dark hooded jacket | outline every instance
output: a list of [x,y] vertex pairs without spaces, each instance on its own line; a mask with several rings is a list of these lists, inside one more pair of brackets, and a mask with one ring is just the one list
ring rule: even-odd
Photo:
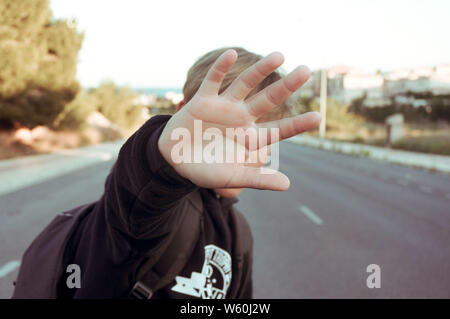
[[[57,298],[129,298],[140,266],[145,258],[159,254],[185,217],[190,218],[194,213],[202,216],[202,226],[195,236],[195,246],[179,274],[167,285],[154,292],[152,298],[252,298],[252,257],[253,241],[249,226],[242,214],[232,206],[238,199],[220,198],[213,190],[200,188],[178,174],[163,158],[158,148],[158,139],[170,116],[160,115],[151,118],[125,142],[120,151],[116,162],[106,180],[104,194],[97,202],[83,206],[83,216],[64,244],[62,270],[72,264],[78,265],[81,271],[81,284],[79,288],[68,288],[66,284],[69,273],[63,272],[57,283]],[[38,242],[37,238],[30,248],[29,256],[34,255],[45,260],[42,250],[50,251],[48,239]],[[26,265],[22,265],[18,281],[26,281]],[[39,266],[34,265],[33,273],[36,278],[47,275],[48,271],[39,275]],[[47,229],[41,237],[50,238],[51,230]],[[73,210],[61,214],[68,217],[74,214]],[[22,298],[21,292],[16,288],[15,297]]]

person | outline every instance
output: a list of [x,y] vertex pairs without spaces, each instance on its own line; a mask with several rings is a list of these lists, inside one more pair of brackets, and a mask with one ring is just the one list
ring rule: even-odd
[[[276,71],[285,58],[278,51],[263,57],[241,48],[222,48],[205,54],[190,68],[183,90],[184,98],[174,115],[158,115],[151,118],[124,143],[105,183],[104,193],[99,200],[83,207],[83,216],[65,244],[62,269],[70,265],[77,265],[81,271],[80,285],[68,288],[67,282],[69,275],[64,273],[58,281],[58,298],[128,298],[141,292],[145,298],[253,298],[252,277],[253,241],[250,228],[244,217],[234,206],[237,196],[243,188],[282,191],[289,189],[289,178],[275,169],[262,174],[263,160],[252,163],[238,162],[235,158],[230,162],[176,160],[174,156],[181,142],[173,136],[182,129],[192,137],[200,128],[195,124],[201,122],[201,136],[212,129],[231,145],[248,155],[265,148],[267,153],[271,144],[316,127],[320,121],[320,114],[313,112],[291,117],[285,117],[289,110],[285,100],[308,80],[309,73],[306,67],[299,67],[283,77]],[[248,128],[277,128],[278,138],[256,133],[257,143],[252,145],[244,138],[244,142],[237,136],[229,137],[227,131],[231,127],[238,135]],[[138,280],[144,266],[150,264],[158,284],[149,289]],[[196,138],[183,140],[183,147],[191,147],[194,151],[191,155],[195,157]],[[157,259],[169,255],[158,267],[148,260]],[[176,236],[185,238],[170,247]],[[184,252],[177,255],[180,245],[184,247]]]

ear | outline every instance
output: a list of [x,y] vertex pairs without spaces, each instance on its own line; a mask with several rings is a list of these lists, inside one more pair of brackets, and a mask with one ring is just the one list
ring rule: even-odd
[[180,101],[176,108],[176,112],[177,112],[187,103],[183,100],[181,101]]

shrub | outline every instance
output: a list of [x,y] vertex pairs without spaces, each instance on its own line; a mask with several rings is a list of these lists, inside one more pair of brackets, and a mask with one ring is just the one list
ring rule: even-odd
[[112,122],[123,128],[130,129],[137,125],[141,118],[142,110],[142,106],[134,104],[137,95],[128,88],[120,88],[111,82],[107,82],[96,88],[91,90],[89,93],[94,100],[95,105],[95,109],[102,113],[107,118]]
[[89,93],[84,90],[80,90],[75,98],[70,102],[65,105],[62,111],[57,117],[52,125],[57,129],[80,129],[85,123],[85,121],[89,114],[96,110],[96,100],[94,95]]
[[74,98],[76,89],[64,89],[52,91],[45,89],[30,89],[19,94],[12,98],[0,100],[0,119],[6,119],[10,121],[17,122],[26,127],[32,128],[39,125],[43,125],[53,127],[53,123],[57,117],[63,110],[66,104]]

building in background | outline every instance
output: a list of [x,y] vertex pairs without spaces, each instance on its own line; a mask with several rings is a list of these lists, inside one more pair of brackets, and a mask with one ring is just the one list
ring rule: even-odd
[[400,69],[386,75],[386,89],[393,94],[400,94],[408,92],[413,92],[417,93],[430,92],[437,95],[450,93],[450,65],[439,65],[435,67],[427,67],[404,69]]
[[[344,66],[335,66],[328,69],[327,90],[329,97],[348,105],[353,100],[366,94],[366,98],[364,104],[369,107],[385,106],[390,104],[394,100],[400,103],[409,103],[416,106],[421,106],[425,101],[413,101],[405,95],[411,92],[416,93],[421,93],[430,92],[436,95],[445,94],[450,94],[450,65],[440,65],[433,67],[423,67],[404,69],[399,69],[392,72],[386,73],[379,72],[375,73],[367,73],[355,68]],[[320,78],[321,70],[316,70],[311,73],[311,79],[298,91],[298,96],[303,97],[318,97],[320,94]]]

